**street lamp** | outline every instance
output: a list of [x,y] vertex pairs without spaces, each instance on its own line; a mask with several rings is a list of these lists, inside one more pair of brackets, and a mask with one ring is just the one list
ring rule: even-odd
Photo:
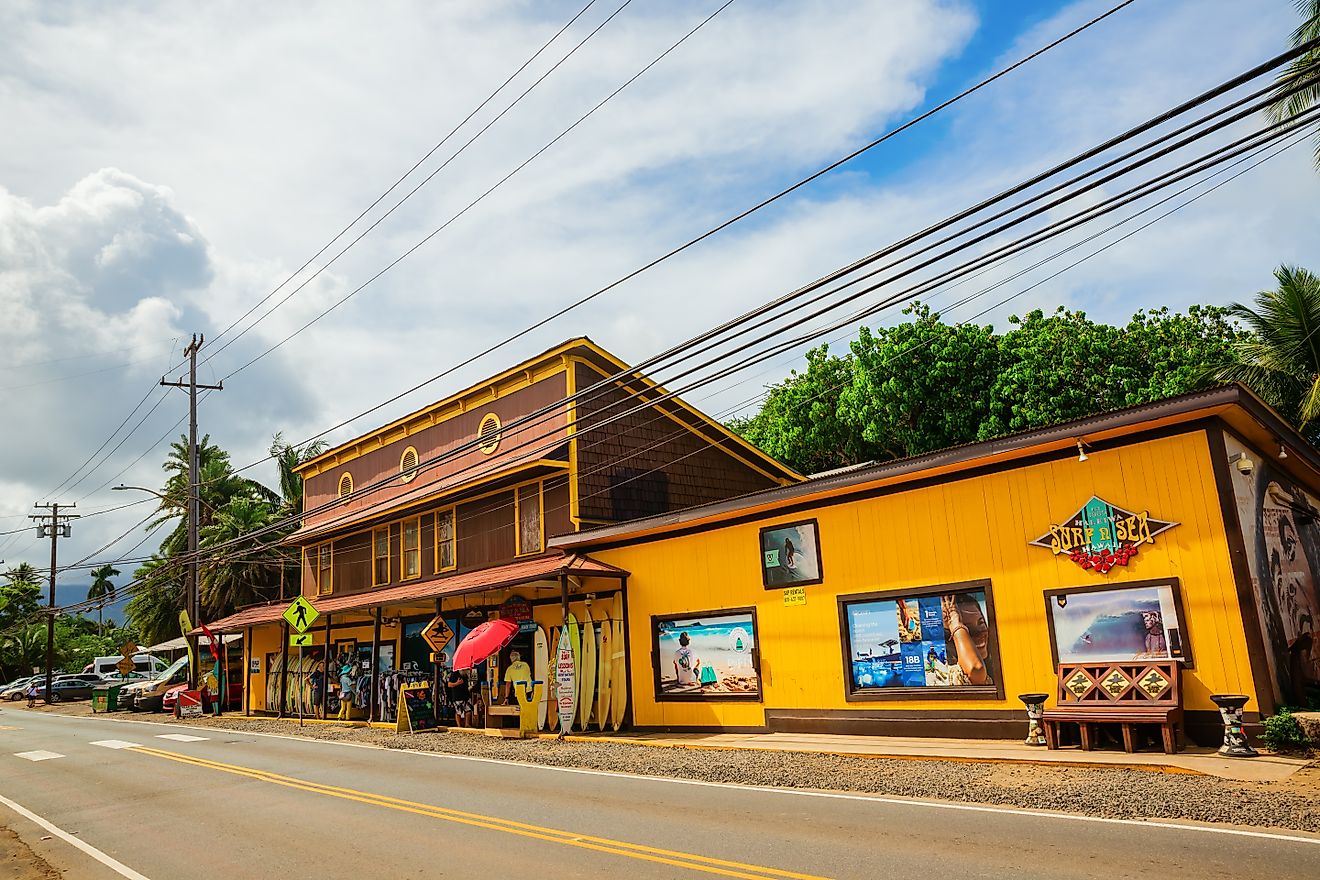
[[142,491],[156,496],[163,501],[168,500],[165,495],[150,488],[120,484],[111,488],[115,491],[132,490]]

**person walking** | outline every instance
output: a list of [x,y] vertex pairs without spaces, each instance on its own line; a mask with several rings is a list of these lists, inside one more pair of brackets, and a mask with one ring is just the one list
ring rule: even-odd
[[27,692],[28,701],[27,706],[30,709],[35,707],[40,691],[39,684],[35,681],[29,685]]

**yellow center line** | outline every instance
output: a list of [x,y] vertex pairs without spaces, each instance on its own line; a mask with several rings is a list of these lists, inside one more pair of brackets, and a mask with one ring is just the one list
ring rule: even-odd
[[573,832],[396,798],[391,796],[328,785],[269,772],[137,745],[131,751],[305,791],[443,820],[596,851],[748,880],[766,880],[767,876],[794,880],[826,880],[819,876],[735,862],[702,855],[669,850]]

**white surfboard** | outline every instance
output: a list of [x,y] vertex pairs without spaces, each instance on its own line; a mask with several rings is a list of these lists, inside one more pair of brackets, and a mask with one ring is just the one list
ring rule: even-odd
[[551,627],[549,631],[548,646],[548,661],[546,685],[548,710],[545,728],[552,732],[556,731],[558,727],[557,692],[557,669],[557,651],[562,627]]
[[533,673],[534,680],[542,683],[539,688],[539,698],[536,711],[538,731],[545,728],[549,706],[547,681],[548,677],[548,639],[544,628],[538,627],[534,635],[533,656],[534,654]]

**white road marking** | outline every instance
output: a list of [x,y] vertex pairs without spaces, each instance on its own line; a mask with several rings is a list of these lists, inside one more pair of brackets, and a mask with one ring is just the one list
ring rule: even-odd
[[205,741],[209,739],[208,737],[193,736],[184,734],[164,734],[156,736],[158,738],[180,742],[196,742]]
[[133,742],[111,739],[107,740],[95,741],[90,743],[91,745],[103,747],[111,749],[125,749],[138,747],[140,744]]
[[34,762],[57,758],[66,757],[61,754],[43,750],[36,750],[18,753],[15,753],[15,756]]
[[[1315,845],[1320,845],[1320,836],[1307,836],[1176,822],[1112,818],[1060,812],[888,797],[872,795],[803,790],[706,781],[598,770],[555,766],[517,761],[405,749],[393,749],[371,744],[318,739],[293,735],[258,732],[231,728],[234,734],[324,745],[376,750],[394,754],[410,754],[424,757],[522,767],[541,771],[610,777],[688,786],[721,788],[789,796],[847,800],[901,806],[920,807],[1115,825],[1176,830],[1229,835]],[[131,719],[98,718],[88,719],[117,723],[166,726],[159,722]],[[171,724],[201,731],[212,728]],[[85,720],[78,716],[58,716],[62,718]]]
[[75,836],[65,831],[13,801],[0,794],[0,803],[36,824],[46,831],[85,853],[103,865],[130,880],[149,880],[149,878],[126,866],[110,856]]

